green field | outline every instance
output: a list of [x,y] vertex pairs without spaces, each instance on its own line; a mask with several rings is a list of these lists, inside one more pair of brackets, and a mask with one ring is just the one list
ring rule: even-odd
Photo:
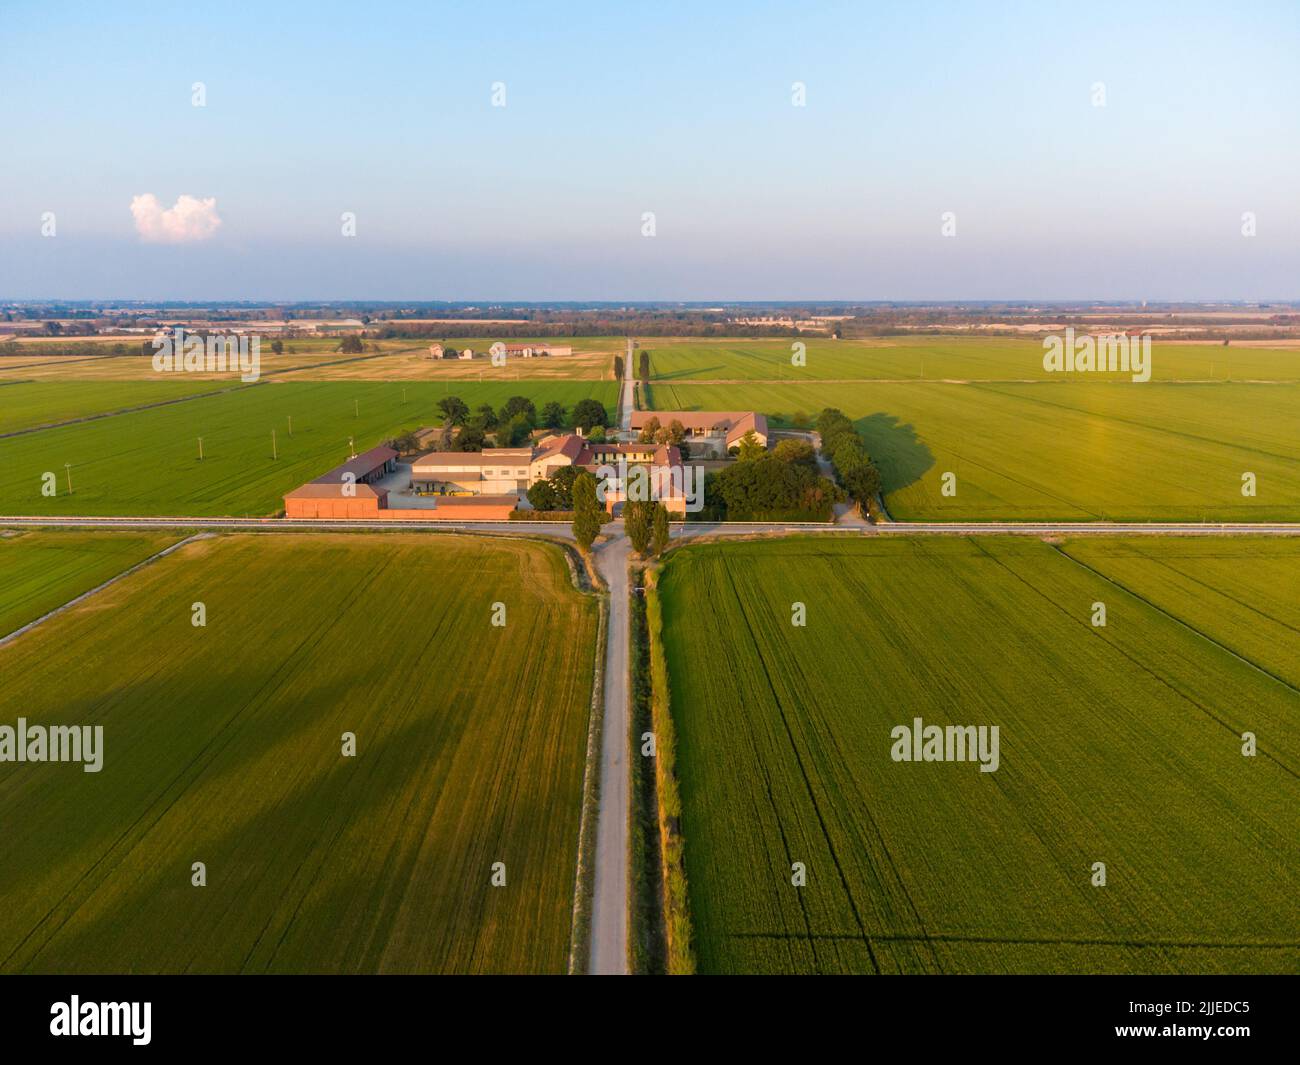
[[[1300,690],[1240,656],[1253,649],[1239,640],[1236,654],[1037,539],[846,540],[800,539],[686,547],[671,558],[660,580],[683,806],[682,820],[699,968],[704,972],[1300,972],[1294,901],[1300,889],[1300,726]],[[971,762],[904,762],[891,759],[892,729],[915,718],[937,725],[998,725],[1001,765],[989,774]],[[1142,548],[1215,586],[1262,557],[1271,575],[1296,588],[1297,556],[1251,540],[1222,540],[1218,559],[1193,559],[1182,541],[1153,541]],[[1089,623],[1097,600],[1109,606],[1106,628]],[[1243,757],[1241,732],[1258,736],[1258,755]],[[807,627],[790,624],[795,601],[806,603]],[[791,886],[793,862],[805,863],[807,886]],[[1106,863],[1106,886],[1091,885],[1095,862]],[[1260,607],[1285,624],[1295,608]],[[1085,550],[1104,559],[1109,541],[1089,541]],[[1116,542],[1117,559],[1127,565],[1131,546]]]
[[[882,473],[890,513],[898,520],[1086,520],[1300,521],[1300,384],[1087,384],[1063,381],[1046,384],[838,383],[651,386],[648,406],[659,409],[756,409],[776,418],[775,426],[808,421],[825,406],[836,406],[854,419]],[[1242,473],[1256,474],[1256,496],[1242,496]],[[955,496],[942,495],[943,473],[955,473]]]
[[206,380],[183,379],[175,381],[28,381],[0,382],[0,434],[166,401],[231,387],[231,383]]
[[95,587],[180,539],[179,534],[114,531],[59,533],[37,532],[14,532],[0,536],[0,569],[6,576],[0,587],[0,638]]
[[[816,380],[1047,381],[1063,376],[1044,371],[1042,340],[1032,339],[923,336],[883,338],[865,341],[800,338],[805,358],[803,367],[792,364],[794,339],[710,341],[644,339],[636,348],[650,351],[653,382],[757,381],[807,382]],[[1168,381],[1300,381],[1300,348],[1269,348],[1152,342],[1152,379]],[[1129,374],[1093,374],[1094,379],[1125,380]]]
[[[594,601],[574,590],[558,550],[527,542],[392,534],[378,537],[247,535],[195,542],[0,649],[10,709],[5,722],[103,725],[104,767],[94,774],[73,765],[0,763],[0,971],[57,973],[184,972],[562,972],[568,957],[597,613]],[[192,863],[206,863],[207,887],[191,887]],[[489,624],[494,602],[506,603],[506,628]],[[356,734],[356,757],[341,757],[343,733]],[[195,601],[206,605],[206,628],[190,624]],[[489,885],[496,862],[505,862],[506,886]]]
[[1238,541],[1209,538],[1100,540],[1079,538],[1063,545],[1067,554],[1157,608],[1181,620],[1210,639],[1300,690],[1300,539],[1289,538],[1254,542],[1246,551]]
[[[437,401],[447,394],[458,395],[473,408],[486,401],[499,408],[511,395],[526,395],[539,407],[554,399],[569,408],[588,396],[602,401],[612,416],[617,397],[616,382],[273,382],[143,411],[0,439],[0,515],[266,515],[281,509],[283,494],[348,458],[350,437],[361,451],[404,429],[440,424]],[[42,495],[43,475],[56,473],[59,495]],[[72,494],[67,493],[65,464],[71,464]],[[199,461],[197,437],[203,437],[204,460]],[[272,430],[276,432],[277,459],[272,457]]]

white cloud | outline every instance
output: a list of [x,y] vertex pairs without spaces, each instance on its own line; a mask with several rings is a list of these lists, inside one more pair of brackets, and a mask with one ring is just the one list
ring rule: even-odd
[[221,224],[216,208],[216,198],[199,199],[182,193],[172,207],[164,209],[154,194],[146,193],[133,197],[131,209],[138,235],[146,242],[177,243],[205,240],[213,236]]

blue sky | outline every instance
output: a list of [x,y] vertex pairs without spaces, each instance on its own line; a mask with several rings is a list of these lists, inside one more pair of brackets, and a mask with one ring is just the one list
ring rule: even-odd
[[[0,23],[0,111],[6,147],[0,173],[0,297],[231,299],[693,299],[1300,298],[1300,5],[1293,3],[657,3],[77,4],[4,2]],[[154,244],[138,235],[130,203],[147,192],[168,208],[182,195],[214,200],[220,226],[206,239]],[[356,212],[356,237],[340,235],[342,212]],[[42,212],[55,212],[57,236],[41,237]],[[941,237],[942,214],[956,213],[956,237]],[[792,83],[806,84],[807,106],[791,106]],[[492,83],[505,82],[506,107],[491,106]],[[191,106],[193,82],[206,84],[206,107]],[[1245,211],[1256,214],[1257,236],[1240,235]],[[655,212],[656,236],[640,235],[645,211]],[[1106,107],[1091,105],[1095,82],[1105,83]]]

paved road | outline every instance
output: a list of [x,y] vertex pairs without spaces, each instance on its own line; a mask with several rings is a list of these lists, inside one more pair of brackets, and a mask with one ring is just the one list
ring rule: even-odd
[[1225,535],[1300,536],[1300,523],[1119,523],[1107,522],[1053,523],[992,522],[984,523],[899,522],[892,521],[874,525],[865,522],[859,526],[767,523],[690,523],[677,526],[673,533],[674,539],[692,539],[704,536],[750,535],[758,533],[857,533],[868,536],[903,535],[1026,535],[1030,536],[1125,535]]
[[627,565],[631,545],[621,533],[598,547],[595,552],[597,568],[610,589],[604,679],[604,723],[600,764],[600,796],[596,836],[596,850],[589,971],[594,974],[626,974],[628,970],[628,837],[630,809],[628,753],[630,716],[629,694],[629,619]]
[[[1300,536],[1300,523],[1148,523],[1080,522],[1044,523],[1020,522],[893,522],[872,525],[776,523],[698,523],[674,524],[672,538],[680,540],[714,536],[794,533],[882,535],[1018,535],[1041,536],[1103,535],[1225,535]],[[267,518],[107,517],[73,516],[61,517],[0,516],[0,527],[224,529],[230,531],[367,531],[384,530],[544,535],[572,540],[571,527],[566,523],[538,522],[467,522],[332,520]],[[621,523],[606,526],[606,533],[621,535]]]
[[623,432],[631,432],[631,420],[633,409],[633,386],[632,369],[629,365],[625,370],[620,396],[620,406],[618,418],[619,426]]
[[0,528],[150,528],[288,532],[301,531],[381,531],[462,532],[512,534],[544,534],[566,539],[573,539],[570,523],[565,522],[528,522],[520,521],[478,522],[375,520],[348,520],[261,518],[153,517],[98,517],[76,516],[50,518],[40,517],[0,517]]

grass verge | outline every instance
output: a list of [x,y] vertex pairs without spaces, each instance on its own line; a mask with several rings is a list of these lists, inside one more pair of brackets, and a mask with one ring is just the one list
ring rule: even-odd
[[672,718],[667,664],[662,637],[662,606],[657,589],[658,567],[645,571],[645,607],[649,654],[652,722],[656,745],[655,782],[661,867],[663,872],[662,906],[665,941],[665,970],[670,975],[689,975],[695,972],[692,928],[684,856],[685,842],[681,826],[682,807],[676,768],[676,737]]

